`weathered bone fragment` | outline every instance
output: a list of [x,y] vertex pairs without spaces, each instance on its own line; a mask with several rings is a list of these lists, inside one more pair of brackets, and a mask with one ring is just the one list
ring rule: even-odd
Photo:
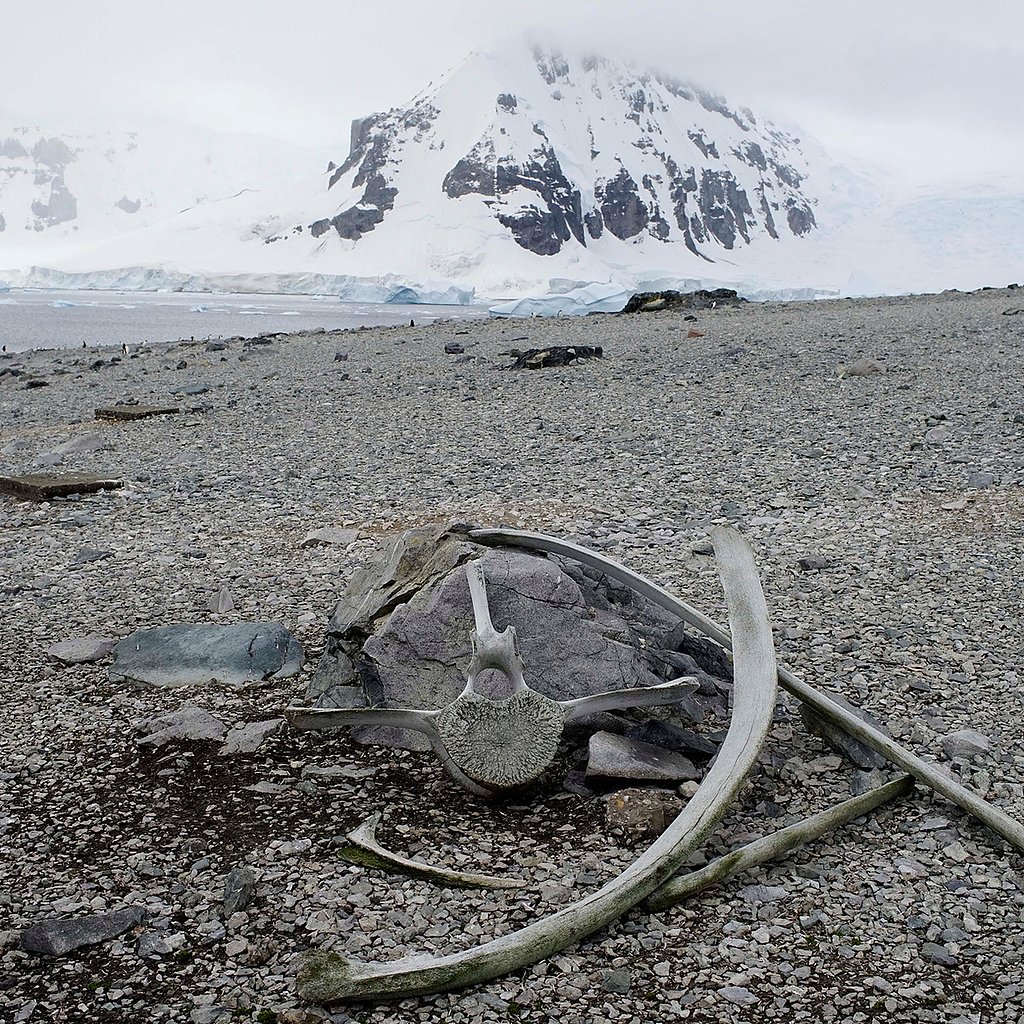
[[[832,722],[882,755],[888,760],[972,815],[1020,851],[1024,853],[1024,825],[915,755],[889,737],[870,726],[824,693],[803,681],[787,668],[779,667],[778,682],[783,688],[822,717]],[[483,543],[515,546],[567,556],[599,570],[676,615],[727,649],[731,649],[732,641],[727,631],[702,613],[645,578],[593,551],[543,534],[501,529],[480,529],[471,531],[472,538]]]
[[425,879],[441,886],[453,888],[508,889],[520,888],[526,885],[525,881],[514,878],[506,878],[458,871],[402,856],[385,848],[376,840],[376,829],[382,817],[379,813],[371,816],[354,830],[345,835],[350,845],[340,850],[340,855],[350,862]]
[[[485,796],[533,781],[553,762],[565,723],[583,715],[611,709],[668,704],[681,699],[694,689],[697,681],[685,678],[651,687],[611,691],[560,703],[533,690],[526,683],[514,625],[498,632],[491,621],[481,561],[466,565],[475,623],[472,639],[473,652],[463,693],[453,702],[436,712],[413,709],[362,708],[358,709],[287,709],[290,724],[299,729],[319,729],[371,725],[382,725],[412,729],[426,734],[446,769],[469,791]],[[512,684],[512,696],[496,702],[476,694],[476,682],[482,672],[493,669],[502,672]]]
[[666,882],[704,841],[731,804],[754,765],[769,730],[775,702],[777,669],[767,609],[749,547],[735,530],[719,530],[713,536],[734,638],[734,708],[730,726],[717,758],[693,798],[656,842],[621,874],[600,889],[549,916],[475,948],[440,958],[419,956],[386,963],[362,963],[322,950],[307,955],[299,972],[298,989],[302,999],[317,1002],[399,999],[478,983],[544,959],[615,920]]
[[700,869],[674,878],[648,897],[643,906],[650,910],[660,911],[747,870],[779,857],[889,802],[910,794],[915,786],[911,775],[902,775],[898,779],[838,804],[733,851],[709,863]]

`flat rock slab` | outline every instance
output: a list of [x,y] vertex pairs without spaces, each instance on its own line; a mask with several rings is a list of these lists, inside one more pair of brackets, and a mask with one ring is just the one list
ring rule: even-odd
[[677,782],[698,779],[702,776],[690,760],[678,753],[646,743],[600,731],[591,737],[586,775],[588,779],[626,779],[648,782]]
[[181,408],[175,406],[121,405],[116,405],[108,407],[96,408],[95,413],[96,419],[123,421],[135,420],[164,415],[178,414]]
[[35,500],[44,500],[76,494],[93,493],[103,490],[121,488],[124,484],[123,479],[111,474],[98,474],[79,472],[58,474],[32,474],[0,477],[0,492],[23,498]]
[[170,741],[179,740],[197,741],[208,740],[223,740],[228,730],[227,725],[202,708],[194,705],[186,705],[175,711],[146,720],[137,726],[138,731],[144,734],[138,741],[139,746],[149,746],[157,748]]
[[277,622],[228,625],[178,624],[137,631],[120,642],[114,650],[115,660],[109,671],[110,681],[169,687],[217,682],[232,686],[289,677],[298,673],[305,658],[299,641]]
[[360,531],[356,529],[351,529],[336,527],[325,527],[310,532],[306,535],[301,543],[301,547],[340,545],[346,546],[356,541],[359,537]]
[[132,907],[121,911],[78,918],[58,918],[45,920],[29,927],[21,933],[21,947],[26,951],[45,955],[60,956],[81,947],[105,941],[122,933],[143,920],[144,912],[141,907]]
[[108,656],[117,644],[117,638],[103,637],[96,634],[88,634],[87,636],[74,638],[56,643],[47,649],[47,654],[65,664],[78,664],[98,661]]
[[224,744],[219,751],[220,755],[246,754],[255,752],[269,736],[276,734],[284,724],[284,718],[275,718],[270,720],[248,723],[243,726],[234,728],[228,733]]

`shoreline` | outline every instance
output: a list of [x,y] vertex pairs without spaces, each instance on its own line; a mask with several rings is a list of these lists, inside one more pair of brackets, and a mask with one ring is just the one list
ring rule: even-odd
[[[124,489],[40,504],[0,497],[0,589],[7,603],[0,653],[0,819],[0,892],[10,893],[0,935],[42,919],[144,905],[145,926],[76,960],[33,958],[0,941],[1,1009],[37,1000],[44,1017],[64,993],[71,1024],[78,1004],[127,1019],[180,1021],[197,1009],[306,1022],[294,999],[292,955],[311,943],[371,960],[463,948],[589,892],[643,847],[605,828],[602,801],[562,786],[581,756],[572,749],[522,805],[484,807],[455,789],[430,757],[283,730],[254,754],[225,759],[200,744],[160,758],[138,752],[133,723],[193,702],[235,724],[272,717],[302,692],[325,645],[326,619],[351,575],[391,530],[447,518],[528,527],[595,545],[717,617],[724,606],[705,538],[715,524],[734,524],[754,546],[782,663],[869,710],[914,751],[943,764],[1013,816],[1024,817],[1019,567],[1024,558],[1024,318],[1019,290],[761,304],[706,310],[539,320],[478,320],[233,340],[222,348],[178,341],[115,360],[73,350],[34,351],[0,358],[0,472],[106,470],[124,476]],[[346,1011],[358,1022],[505,1019],[514,1003],[527,1019],[732,1019],[739,1010],[722,991],[745,990],[763,1011],[817,1019],[825,1006],[905,1024],[975,1015],[1002,1024],[1019,1017],[1024,980],[1020,858],[942,801],[922,792],[661,916],[639,911],[553,962],[463,993]],[[112,637],[177,621],[281,621],[306,647],[303,674],[241,692],[217,686],[134,690],[109,682],[106,662],[64,668],[45,654],[50,644],[90,632]],[[708,859],[849,794],[853,768],[803,731],[794,702],[783,698],[761,768],[704,851]],[[505,894],[440,893],[428,884],[338,864],[331,839],[380,809],[392,848],[529,880],[529,904]],[[510,371],[508,351],[556,344],[602,346],[605,356],[557,369]],[[175,398],[180,415],[122,424],[95,422],[93,409],[129,398],[156,405]],[[252,908],[232,919],[221,910],[225,873],[243,863],[259,875]],[[942,738],[967,727],[985,735],[992,751],[962,765],[945,760]],[[301,547],[306,532],[332,525],[361,531],[350,547]],[[317,776],[314,770],[339,765],[371,771],[366,779]],[[225,586],[235,607],[217,615],[208,605]],[[876,361],[878,371],[850,375],[857,360]],[[143,934],[167,952],[139,954]]]

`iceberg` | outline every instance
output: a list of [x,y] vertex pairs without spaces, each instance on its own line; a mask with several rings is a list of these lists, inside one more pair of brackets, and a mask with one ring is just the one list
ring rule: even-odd
[[565,292],[538,297],[529,297],[498,304],[489,308],[489,315],[498,318],[519,318],[584,315],[590,313],[621,313],[632,293],[616,284],[606,283],[594,283]]

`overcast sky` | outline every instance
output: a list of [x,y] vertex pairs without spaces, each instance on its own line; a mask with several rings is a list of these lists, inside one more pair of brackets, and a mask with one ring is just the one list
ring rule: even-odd
[[676,0],[504,0],[160,0],[0,0],[0,116],[16,124],[173,118],[220,128],[269,134],[334,155],[345,152],[351,118],[404,102],[472,50],[523,32],[545,33],[600,52],[631,57],[724,94],[732,103],[799,126],[822,141],[926,179],[999,173],[1024,179],[1024,0],[730,0],[723,2]]

